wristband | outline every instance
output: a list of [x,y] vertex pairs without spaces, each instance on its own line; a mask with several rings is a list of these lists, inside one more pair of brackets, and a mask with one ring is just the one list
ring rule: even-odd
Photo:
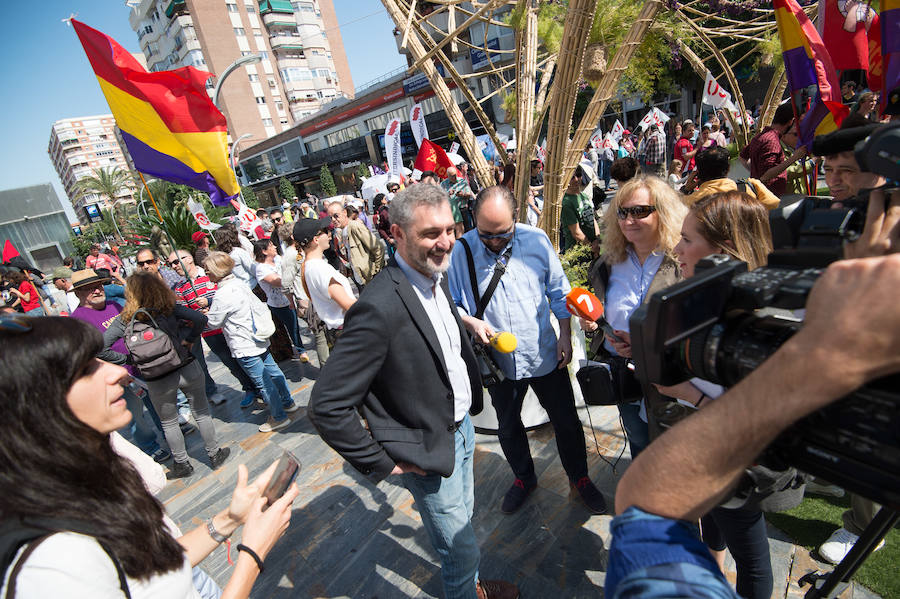
[[705,393],[701,393],[701,395],[696,404],[694,404],[696,408],[699,408],[702,402],[706,399],[708,399],[708,397]]
[[206,523],[207,530],[209,534],[212,539],[219,543],[225,542],[228,537],[218,532],[215,527],[212,518],[209,518]]
[[243,544],[239,544],[235,546],[239,552],[242,551],[246,553],[255,560],[255,561],[261,574],[264,571],[263,562],[257,553],[245,545]]

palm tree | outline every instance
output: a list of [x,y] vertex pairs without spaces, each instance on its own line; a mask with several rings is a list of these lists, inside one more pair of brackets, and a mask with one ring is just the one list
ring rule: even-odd
[[78,199],[87,195],[94,194],[106,199],[109,207],[114,207],[118,197],[125,191],[132,189],[132,175],[121,167],[117,166],[110,168],[94,168],[92,176],[88,176],[78,180],[75,187]]

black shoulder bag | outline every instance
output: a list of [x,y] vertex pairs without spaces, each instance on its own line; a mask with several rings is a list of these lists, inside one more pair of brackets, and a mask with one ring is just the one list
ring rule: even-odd
[[[473,294],[477,307],[476,312],[472,317],[482,319],[485,310],[496,289],[500,279],[506,270],[506,263],[498,260],[495,267],[493,275],[483,296],[479,296],[477,278],[471,249],[466,239],[460,238],[459,241],[464,249],[468,266],[469,276]],[[473,339],[472,344],[478,363],[483,386],[487,388],[501,382],[506,378],[496,361],[487,347]],[[507,261],[511,254],[511,246],[502,255]]]

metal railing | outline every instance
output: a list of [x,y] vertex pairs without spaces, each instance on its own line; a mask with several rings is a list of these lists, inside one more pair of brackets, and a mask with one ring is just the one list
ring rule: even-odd
[[406,72],[407,67],[403,66],[386,73],[355,88],[353,96],[358,97],[369,89],[375,87],[380,84],[401,74]]

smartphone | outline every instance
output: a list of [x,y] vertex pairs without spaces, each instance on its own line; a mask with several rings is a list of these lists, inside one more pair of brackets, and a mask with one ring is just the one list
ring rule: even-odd
[[294,481],[302,466],[298,459],[291,452],[284,451],[266,488],[263,492],[263,496],[267,499],[266,508],[270,506],[284,494],[292,482]]

